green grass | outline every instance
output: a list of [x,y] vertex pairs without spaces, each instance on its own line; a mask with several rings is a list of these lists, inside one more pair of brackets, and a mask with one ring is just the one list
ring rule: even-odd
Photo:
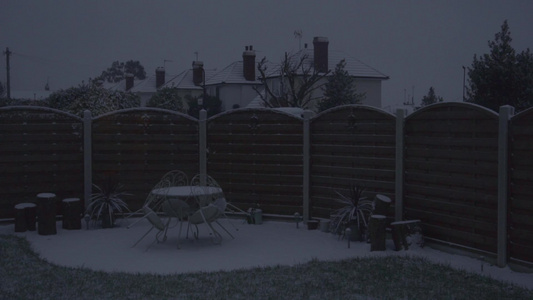
[[7,299],[533,299],[533,291],[498,281],[490,278],[453,269],[447,266],[432,263],[424,259],[411,257],[358,258],[332,262],[314,261],[292,267],[281,266],[222,272],[196,273],[169,275],[114,273],[99,272],[83,268],[70,268],[53,265],[40,258],[32,249],[25,239],[11,235],[0,235],[0,299]]

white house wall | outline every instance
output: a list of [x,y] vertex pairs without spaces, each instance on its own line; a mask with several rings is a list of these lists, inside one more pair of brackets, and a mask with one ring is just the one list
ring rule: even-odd
[[231,84],[233,85],[218,86],[218,94],[223,106],[223,110],[227,111],[233,109],[234,104],[240,107],[245,107],[249,103],[257,96],[257,92],[253,88],[251,85],[245,85]]
[[365,93],[366,95],[365,99],[363,100],[362,104],[380,108],[382,103],[381,96],[381,80],[373,79],[361,79],[357,78],[355,81],[357,93]]

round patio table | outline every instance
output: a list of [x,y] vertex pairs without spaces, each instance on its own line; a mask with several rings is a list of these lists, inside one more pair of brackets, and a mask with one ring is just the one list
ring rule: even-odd
[[206,186],[175,186],[171,187],[158,188],[151,191],[152,194],[169,198],[187,198],[193,196],[193,197],[204,196],[210,196],[222,193],[222,189],[218,187]]

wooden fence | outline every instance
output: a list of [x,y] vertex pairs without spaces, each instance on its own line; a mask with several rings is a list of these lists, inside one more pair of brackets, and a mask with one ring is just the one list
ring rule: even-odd
[[447,105],[429,107],[419,110],[405,119],[404,164],[404,216],[409,219],[421,219],[424,225],[424,233],[433,238],[490,252],[496,253],[497,239],[498,175],[498,115],[486,109],[462,103],[451,103]]
[[114,113],[108,114],[95,118],[92,122],[92,169],[93,182],[98,185],[105,181],[110,176],[117,178],[131,196],[128,203],[131,210],[138,210],[142,205],[152,187],[158,182],[161,176],[169,170],[178,169],[193,175],[198,172],[198,120],[182,114],[165,110],[151,109],[130,109]]
[[509,190],[508,227],[509,243],[508,245],[509,257],[531,262],[533,254],[533,108],[516,115],[511,119],[510,126],[509,142],[510,146],[510,157],[509,178],[510,186]]
[[90,197],[92,182],[98,184],[109,175],[115,176],[132,195],[128,200],[131,210],[139,209],[151,188],[165,171],[180,169],[191,175],[206,171],[220,182],[229,201],[243,209],[259,205],[266,214],[293,215],[296,211],[307,217],[327,217],[338,205],[335,201],[337,191],[345,194],[352,183],[365,186],[370,194],[381,193],[393,198],[393,205],[388,215],[389,219],[421,219],[427,239],[475,249],[490,254],[497,254],[501,266],[509,259],[533,263],[533,194],[532,185],[533,149],[532,134],[533,111],[529,110],[515,116],[508,122],[505,116],[475,105],[464,103],[440,103],[420,110],[405,118],[402,110],[395,116],[381,110],[365,106],[347,106],[337,107],[312,117],[308,113],[303,117],[266,109],[241,109],[198,120],[182,114],[165,110],[144,108],[124,110],[93,118],[88,114],[82,118],[46,108],[18,107],[0,108],[0,168],[2,179],[0,183],[0,218],[12,218],[14,204],[25,201],[33,201],[37,192],[54,192],[60,197]]
[[33,107],[6,107],[0,109],[0,218],[12,218],[14,205],[21,202],[33,202],[37,193],[54,191],[60,198],[74,196],[81,197],[83,193],[84,176],[83,143],[83,119],[60,111]]
[[[335,108],[317,116],[311,120],[311,140],[310,144],[311,161],[310,168],[311,186],[312,215],[318,217],[329,218],[332,207],[338,206],[335,200],[338,196],[336,191],[349,196],[347,189],[353,184],[364,187],[370,196],[377,193],[384,194],[394,199],[395,172],[395,150],[396,146],[395,137],[396,133],[394,116],[383,111],[365,106],[345,106]],[[391,209],[389,216],[393,217],[395,212]]]
[[219,180],[219,183],[230,197],[232,203],[244,209],[258,206],[266,212],[278,214],[293,214],[297,211],[302,212],[302,204],[303,162],[302,158],[303,144],[303,134],[302,119],[282,113],[277,113],[270,110],[243,110],[225,113],[208,120],[207,131],[208,161],[208,173]]

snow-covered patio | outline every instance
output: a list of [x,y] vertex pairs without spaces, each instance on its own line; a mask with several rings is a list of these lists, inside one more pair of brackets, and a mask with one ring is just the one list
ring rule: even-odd
[[237,229],[223,221],[223,225],[234,235],[234,240],[222,232],[224,239],[220,245],[213,244],[206,228],[200,227],[200,239],[180,239],[180,249],[176,248],[178,231],[178,226],[170,230],[168,240],[164,243],[154,244],[146,251],[148,245],[154,241],[155,230],[133,249],[132,245],[150,228],[148,221],[144,220],[127,229],[128,221],[118,221],[119,227],[110,229],[68,230],[61,229],[61,222],[57,222],[57,235],[40,236],[36,231],[20,233],[13,233],[13,224],[0,226],[0,234],[15,234],[26,238],[41,257],[54,264],[72,267],[81,267],[109,272],[151,273],[166,274],[205,271],[231,270],[276,265],[293,265],[307,262],[313,259],[324,260],[338,260],[355,257],[398,255],[413,255],[425,257],[434,262],[448,264],[453,267],[487,275],[499,280],[504,280],[533,289],[533,274],[515,272],[508,268],[499,268],[481,260],[442,252],[428,247],[399,252],[394,251],[392,241],[387,240],[387,250],[382,252],[370,252],[370,245],[366,243],[352,242],[349,249],[346,240],[340,240],[334,235],[316,230],[309,230],[301,224],[298,230],[294,222],[267,221],[260,225],[248,225],[241,220],[231,219],[232,223]]

